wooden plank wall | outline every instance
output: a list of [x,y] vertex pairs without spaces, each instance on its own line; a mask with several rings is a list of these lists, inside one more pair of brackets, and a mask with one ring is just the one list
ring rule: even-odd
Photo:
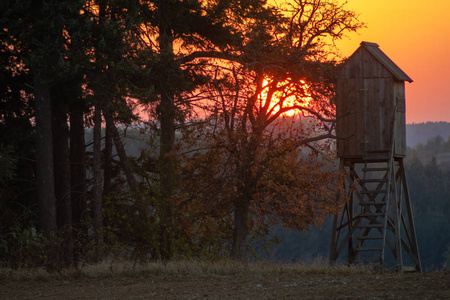
[[347,62],[341,70],[337,86],[337,101],[336,106],[337,120],[337,137],[345,139],[338,139],[337,146],[339,157],[361,157],[364,152],[364,97],[363,74],[363,52],[359,48]]
[[336,106],[337,120],[337,136],[340,138],[337,143],[338,153],[338,157],[347,157],[362,156],[364,152],[364,120],[363,116],[364,106],[364,101],[360,101],[364,98],[363,81],[361,78],[353,78],[351,79],[339,80],[337,93],[338,95]]
[[365,143],[367,152],[385,152],[390,150],[391,132],[392,108],[393,91],[390,87],[391,78],[369,78],[364,80],[364,86],[366,91],[365,96],[365,114],[364,118],[365,122]]
[[[404,82],[396,81],[390,72],[364,48],[359,48],[346,63],[341,71],[337,86],[337,135],[348,139],[338,140],[338,157],[362,157],[365,152],[385,152],[391,150],[392,119],[395,111],[397,120],[395,144],[395,154],[402,156],[406,154],[405,131],[404,94]],[[396,113],[394,107],[397,102],[398,109]]]
[[394,84],[394,91],[395,99],[397,107],[396,114],[396,131],[395,144],[395,148],[394,152],[396,156],[402,156],[402,157],[406,156],[406,120],[405,116],[406,112],[405,89],[405,82],[395,81]]

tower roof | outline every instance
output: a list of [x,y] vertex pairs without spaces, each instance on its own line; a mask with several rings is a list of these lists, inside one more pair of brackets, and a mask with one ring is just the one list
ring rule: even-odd
[[360,43],[360,48],[362,47],[368,51],[370,53],[388,70],[392,73],[396,80],[412,82],[413,80],[404,72],[380,49],[378,44],[369,42],[364,42],[364,41]]

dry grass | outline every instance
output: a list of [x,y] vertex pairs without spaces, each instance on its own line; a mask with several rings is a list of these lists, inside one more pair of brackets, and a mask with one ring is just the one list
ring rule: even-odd
[[252,275],[295,274],[366,274],[373,273],[371,268],[339,266],[330,266],[324,259],[317,259],[311,262],[305,263],[276,263],[267,261],[246,263],[232,260],[224,260],[215,262],[196,260],[198,261],[190,261],[184,260],[165,262],[158,262],[136,263],[131,261],[127,261],[114,259],[109,259],[96,264],[86,264],[78,268],[70,268],[57,272],[48,273],[44,268],[22,269],[15,270],[6,268],[0,268],[0,281],[39,281],[99,278],[133,277],[168,276],[192,276],[196,277],[203,276],[225,276]]
[[392,271],[376,272],[369,268],[360,268],[341,266],[330,267],[322,258],[308,263],[289,263],[283,264],[267,262],[244,263],[228,260],[214,262],[181,260],[166,263],[160,262],[138,263],[119,260],[107,260],[95,265],[85,265],[77,269],[66,269],[58,273],[49,273],[41,269],[24,269],[20,270],[0,269],[0,298],[5,299],[206,299],[260,299],[334,299],[338,298],[359,299],[450,299],[450,277],[448,271],[424,273],[409,273],[399,274]]

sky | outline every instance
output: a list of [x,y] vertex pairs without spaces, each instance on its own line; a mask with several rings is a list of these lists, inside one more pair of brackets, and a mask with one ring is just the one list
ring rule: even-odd
[[344,56],[350,56],[359,46],[362,41],[377,43],[382,51],[396,63],[414,82],[405,84],[406,88],[406,123],[434,122],[443,121],[450,122],[450,0],[347,0],[346,8],[353,10],[360,14],[359,20],[366,23],[367,28],[361,30],[356,34],[351,34],[336,44]]

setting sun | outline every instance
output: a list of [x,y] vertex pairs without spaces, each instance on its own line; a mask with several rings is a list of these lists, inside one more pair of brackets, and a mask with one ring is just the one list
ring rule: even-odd
[[[268,79],[264,79],[262,89],[259,98],[260,108],[265,107],[267,101],[271,101],[267,111],[271,114],[275,114],[282,108],[292,108],[281,114],[284,116],[293,116],[299,113],[299,110],[294,107],[307,106],[312,98],[308,92],[309,87],[304,80],[300,80],[299,83],[293,83],[288,79],[282,82],[278,82],[274,92],[270,93],[271,84]],[[302,95],[300,95],[299,88],[302,90]]]

